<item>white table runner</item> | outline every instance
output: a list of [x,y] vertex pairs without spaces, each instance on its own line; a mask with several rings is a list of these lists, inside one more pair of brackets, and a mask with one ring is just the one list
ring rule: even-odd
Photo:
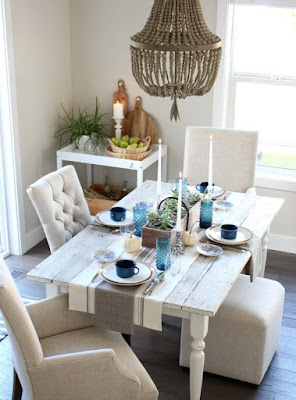
[[[173,276],[170,271],[167,272],[165,279],[159,286],[154,289],[151,296],[142,297],[145,289],[149,286],[150,282],[140,285],[135,294],[134,313],[134,324],[143,326],[152,329],[162,331],[162,309],[164,301],[194,262],[198,256],[196,248],[189,247],[185,250],[185,254],[182,258],[181,272]],[[95,294],[96,288],[102,280],[101,275],[96,278],[95,282],[91,282],[96,273],[98,272],[102,264],[96,261],[94,261],[71,281],[69,287],[69,309],[72,310],[95,314]],[[121,258],[139,259],[155,267],[155,249],[142,249],[136,254],[121,253]],[[117,236],[112,245],[107,248],[118,251],[122,238]],[[174,265],[171,266],[173,271]]]

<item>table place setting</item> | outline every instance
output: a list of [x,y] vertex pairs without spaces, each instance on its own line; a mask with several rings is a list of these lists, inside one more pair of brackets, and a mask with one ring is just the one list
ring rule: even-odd
[[[107,248],[94,251],[90,256],[95,260],[69,283],[69,308],[73,310],[87,312],[95,314],[97,323],[102,327],[128,334],[132,333],[134,324],[142,325],[152,329],[161,330],[162,326],[161,318],[163,302],[181,279],[198,255],[195,249],[188,247],[184,252],[181,240],[177,241],[173,250],[179,249],[176,256],[171,255],[172,244],[170,239],[166,237],[161,237],[156,240],[156,248],[141,248],[138,235],[141,236],[141,231],[146,222],[147,205],[142,202],[133,207],[133,225],[127,217],[126,209],[121,207],[114,207],[109,210],[109,216],[99,221],[109,224],[109,220],[113,221],[115,226],[119,226],[123,237],[116,238]],[[177,233],[181,233],[180,225],[181,217],[180,200],[177,212]],[[138,240],[137,245],[131,242]],[[142,213],[139,218],[138,211]],[[144,220],[142,215],[146,214]]]

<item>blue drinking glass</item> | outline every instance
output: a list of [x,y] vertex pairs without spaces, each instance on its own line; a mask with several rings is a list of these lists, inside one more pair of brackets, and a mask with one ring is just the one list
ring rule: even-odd
[[201,199],[200,218],[200,227],[204,229],[206,229],[212,226],[213,212],[213,201],[210,199],[205,198],[207,199]]
[[166,270],[170,268],[171,264],[171,239],[167,237],[160,237],[156,239],[156,265],[157,269],[162,270]]
[[[187,179],[188,178],[184,177],[182,179],[182,195],[184,196],[186,194],[187,188]],[[176,178],[176,189],[178,193],[179,187],[179,178]]]
[[136,236],[141,237],[142,233],[142,229],[146,223],[146,207],[140,206],[134,206],[133,209],[133,222]]

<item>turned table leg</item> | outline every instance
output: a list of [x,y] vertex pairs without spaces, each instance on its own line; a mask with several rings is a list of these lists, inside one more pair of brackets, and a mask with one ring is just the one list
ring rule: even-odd
[[199,400],[201,395],[202,384],[203,378],[204,364],[204,360],[205,356],[203,351],[205,346],[204,339],[208,331],[208,323],[209,317],[196,314],[191,314],[190,323],[190,329],[191,335],[193,339],[192,344],[192,349],[190,359],[190,394],[191,400]]
[[268,239],[269,229],[262,239],[262,266],[259,275],[260,277],[264,277],[266,264],[267,255],[268,247],[267,249],[268,243]]

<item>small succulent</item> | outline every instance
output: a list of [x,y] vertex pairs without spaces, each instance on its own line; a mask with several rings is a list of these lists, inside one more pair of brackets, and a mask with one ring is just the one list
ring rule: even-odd
[[[178,194],[174,190],[172,194],[174,198],[168,198],[162,203],[161,208],[157,213],[150,213],[148,216],[148,220],[147,227],[157,229],[164,230],[168,231],[173,229],[176,224],[177,214]],[[188,191],[183,199],[182,199],[186,205],[188,209],[192,208],[200,199],[198,195],[193,195]],[[186,210],[182,205],[181,214],[182,219],[186,214]]]
[[[201,195],[192,193],[188,190],[187,189],[185,193],[186,194],[182,193],[182,200],[186,205],[189,208],[193,207],[196,203],[200,201],[200,196]],[[172,196],[176,198],[177,200],[178,196],[178,190],[174,189],[173,191],[172,189]]]

